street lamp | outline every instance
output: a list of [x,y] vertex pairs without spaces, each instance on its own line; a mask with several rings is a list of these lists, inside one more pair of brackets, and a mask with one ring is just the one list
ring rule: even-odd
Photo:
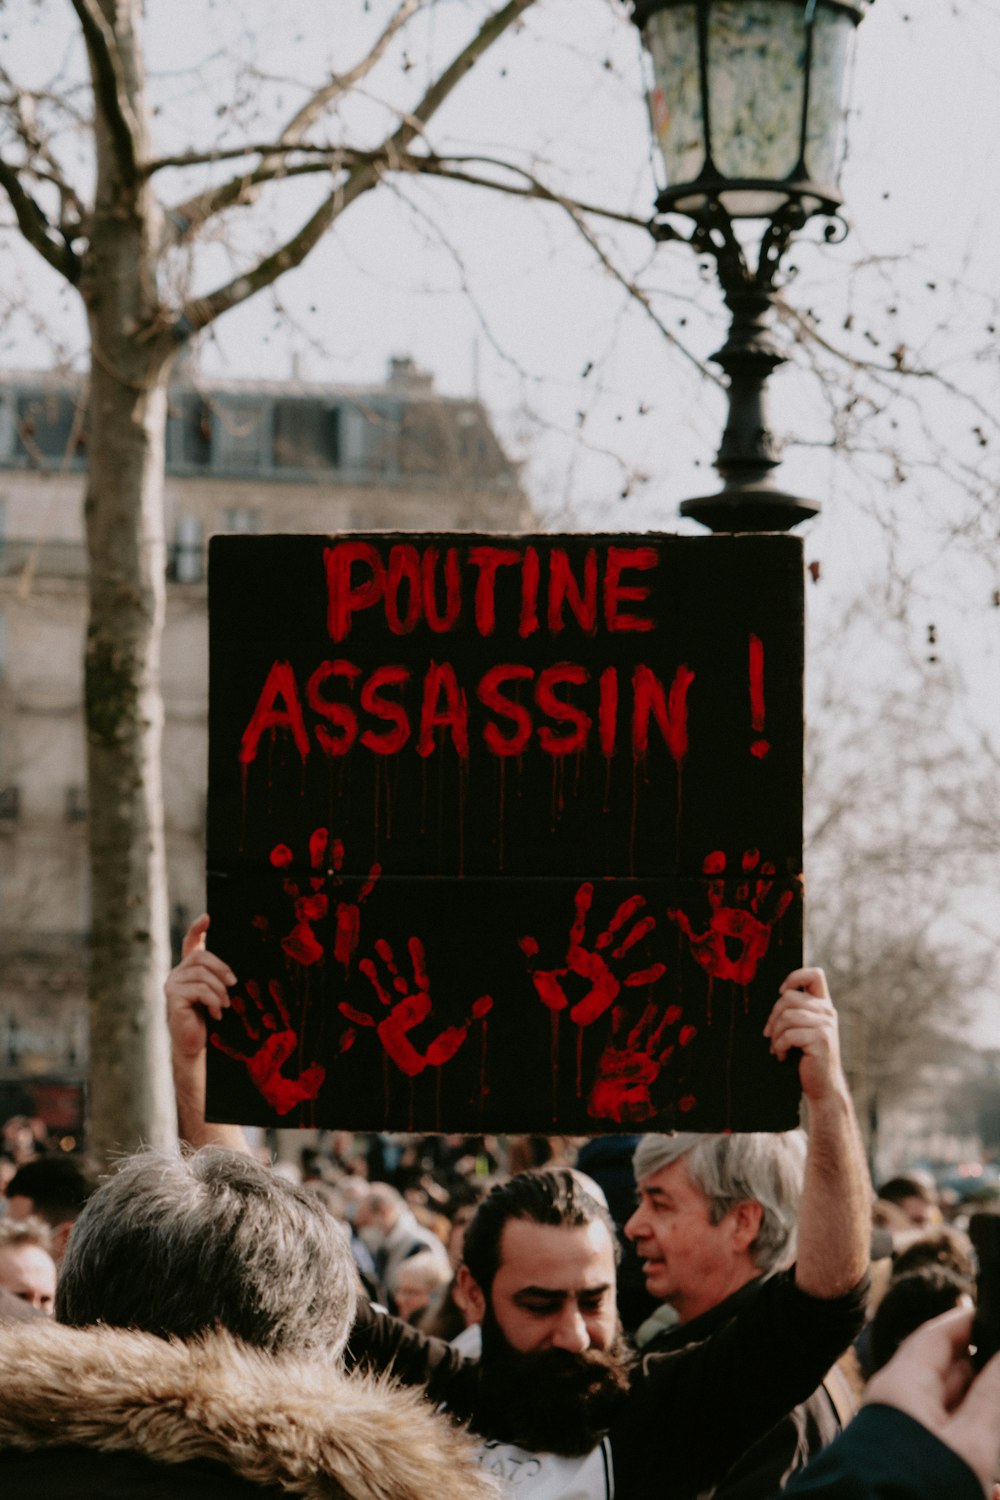
[[[847,228],[837,214],[842,201],[836,187],[844,116],[843,93],[853,33],[871,0],[634,0],[633,15],[652,63],[651,119],[666,168],[666,185],[658,196],[651,230],[658,239],[686,239],[698,253],[712,256],[732,321],[726,344],[712,357],[728,376],[729,415],[715,465],[724,482],[720,493],[683,502],[679,510],[715,531],[788,530],[818,512],[818,504],[776,488],[772,472],[780,462],[779,446],[767,423],[765,385],[772,370],[786,360],[773,339],[772,325],[780,262],[794,233],[815,215],[826,217],[825,239],[841,239]],[[742,220],[762,224],[755,266],[736,226]],[[669,221],[676,214],[694,222],[687,236]]]

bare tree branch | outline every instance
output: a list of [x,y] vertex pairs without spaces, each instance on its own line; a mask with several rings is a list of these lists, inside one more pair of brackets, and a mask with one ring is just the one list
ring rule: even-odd
[[[641,308],[664,338],[670,343],[708,379],[723,387],[726,382],[688,349],[653,310],[648,294],[615,265],[584,220],[583,215],[591,212],[648,230],[646,222],[632,217],[579,204],[551,190],[525,169],[511,165],[508,169],[524,177],[530,186],[521,190],[521,194],[557,204],[565,211],[602,266]],[[457,180],[470,181],[502,191],[518,192],[516,188],[506,187],[489,179],[476,179],[461,173],[442,171],[439,175],[453,177]],[[407,160],[422,163],[433,158],[411,156]]]
[[204,297],[190,299],[185,305],[178,321],[178,330],[184,338],[208,326],[224,313],[273,283],[286,272],[301,264],[335,219],[353,202],[377,183],[380,173],[378,166],[356,168],[345,181],[327,196],[306,223],[279,249],[261,260],[250,270],[232,279]]
[[[232,207],[247,205],[255,201],[259,187],[271,181],[320,172],[327,172],[358,164],[362,159],[374,161],[379,153],[359,153],[327,147],[308,148],[295,143],[286,147],[260,147],[268,153],[258,166],[220,185],[207,189],[172,208],[166,210],[164,222],[164,248],[178,248],[197,234],[211,218]],[[295,166],[288,165],[284,157],[285,152],[315,152],[315,160]],[[231,154],[238,155],[249,154],[249,150]]]
[[66,240],[55,237],[51,223],[34,199],[25,189],[15,168],[0,159],[0,184],[7,194],[17,219],[19,229],[29,244],[57,271],[73,285],[79,284],[81,272],[81,262]]
[[[385,171],[433,176],[520,197],[569,205],[578,212],[644,230],[648,230],[648,221],[633,214],[559,195],[527,171],[509,162],[479,155],[441,157],[431,153],[390,152],[384,147],[369,151],[348,147],[316,147],[295,145],[276,149],[310,154],[311,160],[278,166],[262,163],[237,181],[240,192],[279,180],[368,166]],[[465,170],[465,163],[486,165],[527,178],[527,185],[515,184]],[[168,211],[171,216],[183,216],[189,208],[189,203]],[[215,196],[215,188],[204,196]]]
[[93,68],[95,89],[99,93],[102,110],[108,123],[120,171],[126,182],[134,185],[139,175],[138,150],[138,123],[130,104],[113,31],[95,0],[71,0],[80,22]]
[[19,168],[23,178],[30,174],[36,181],[48,183],[56,188],[60,198],[60,229],[68,229],[70,216],[75,222],[72,227],[77,229],[84,218],[85,210],[73,186],[67,181],[53,152],[38,128],[35,106],[40,96],[17,86],[4,69],[0,69],[0,80],[10,92],[0,103],[14,133],[25,149],[26,158]]
[[255,169],[194,195],[168,212],[166,222],[170,245],[182,244],[200,229],[210,218],[231,207],[252,202],[259,184],[285,174],[286,154],[296,149],[325,151],[330,148],[306,146],[302,139],[305,132],[333,100],[360,82],[380,60],[396,35],[425,0],[401,0],[399,6],[366,56],[346,73],[332,76],[328,83],[314,93],[289,121],[275,143],[254,147],[248,146],[239,151],[214,153],[203,157],[191,152],[182,158],[161,158],[146,168],[149,174],[169,165],[189,165],[194,163],[260,154],[262,159]]
[[[189,300],[178,322],[183,336],[201,330],[223,313],[272,283],[290,269],[299,266],[331,224],[358,197],[375,186],[385,169],[381,160],[374,159],[351,170],[345,182],[337,185],[305,224],[285,244],[246,273],[237,276],[205,297]],[[377,154],[392,167],[394,159],[401,154],[474,65],[480,56],[516,21],[535,0],[511,0],[484,22],[475,36],[465,45]]]
[[[224,147],[202,151],[191,150],[157,158],[141,167],[142,173],[148,177],[164,169],[216,164],[222,162],[257,156],[275,156],[296,153],[326,155],[338,149],[327,145],[314,145],[304,142],[294,142],[284,145],[278,140],[263,142],[250,142],[240,146]],[[221,184],[209,191],[222,191],[230,184]],[[182,212],[186,205],[182,203],[175,206],[175,211]],[[241,174],[233,182],[242,182],[246,174]]]
[[[561,195],[546,185],[530,171],[513,163],[482,155],[440,156],[433,153],[410,153],[386,156],[386,168],[435,176],[512,195],[550,202],[586,215],[603,218],[649,232],[649,221],[635,215],[593,204]],[[479,175],[465,170],[466,164],[490,166],[524,178],[526,185],[506,183],[496,178]]]
[[895,382],[899,377],[934,381],[950,393],[968,402],[977,413],[992,423],[996,411],[945,377],[941,369],[915,365],[902,359],[890,365],[857,357],[833,344],[819,333],[814,320],[796,309],[779,295],[774,300],[780,318],[800,331],[801,335],[853,370],[870,374],[883,387],[896,391]]
[[386,144],[389,152],[405,150],[415,136],[422,134],[426,123],[488,48],[533,4],[535,0],[508,0],[501,10],[484,22],[475,36],[433,83],[416,108],[405,116],[399,128]]
[[424,4],[426,0],[400,0],[399,6],[366,56],[353,68],[342,74],[334,75],[328,84],[316,91],[289,122],[280,136],[279,146],[285,147],[301,141],[305,132],[332,100],[358,84],[371,71],[384,55],[394,38],[407,22]]

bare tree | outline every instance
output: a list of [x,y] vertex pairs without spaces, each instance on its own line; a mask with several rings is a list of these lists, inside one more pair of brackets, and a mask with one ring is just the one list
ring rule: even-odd
[[[812,954],[826,968],[842,1020],[845,1060],[854,1095],[874,1155],[881,1112],[916,1091],[929,1065],[960,1060],[975,999],[984,992],[1000,956],[989,890],[998,830],[995,809],[984,822],[981,789],[982,745],[962,722],[960,685],[931,653],[908,652],[906,631],[885,618],[885,600],[874,591],[844,616],[814,652],[807,765],[806,865],[809,887],[809,941]],[[881,656],[872,661],[871,643],[874,626],[880,629]]]
[[[88,478],[85,504],[89,561],[89,609],[85,672],[92,914],[90,982],[92,1140],[97,1152],[169,1140],[174,1128],[159,1011],[161,983],[169,961],[160,759],[162,710],[159,682],[160,640],[165,604],[165,545],[162,494],[168,377],[179,353],[194,336],[301,264],[335,222],[391,174],[417,172],[456,177],[523,195],[552,196],[528,173],[512,179],[491,162],[448,162],[432,154],[424,134],[430,120],[499,38],[517,24],[533,0],[471,6],[477,17],[445,66],[426,82],[376,145],[350,146],[336,109],[368,76],[409,25],[433,8],[436,0],[398,0],[364,56],[317,87],[290,111],[281,127],[259,140],[238,127],[204,148],[157,155],[143,47],[142,0],[71,0],[87,56],[88,84],[29,90],[0,74],[0,180],[23,238],[83,299],[90,341]],[[264,251],[196,295],[187,268],[198,244],[209,239],[219,223],[248,215],[266,191],[289,187],[304,178],[323,185],[302,218]],[[67,129],[77,149],[90,131],[94,154],[76,182],[67,168]],[[175,202],[160,195],[159,184],[201,173],[201,183]]]

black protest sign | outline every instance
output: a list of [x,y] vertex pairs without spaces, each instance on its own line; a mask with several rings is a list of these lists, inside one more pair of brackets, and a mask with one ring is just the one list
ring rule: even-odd
[[250,1123],[378,1129],[592,1133],[642,1129],[785,1129],[797,1122],[796,1068],[775,1062],[761,1031],[784,975],[801,962],[803,585],[801,543],[788,537],[378,535],[221,537],[211,541],[208,877],[211,943],[239,975],[232,1012],[211,1032],[209,1118]]

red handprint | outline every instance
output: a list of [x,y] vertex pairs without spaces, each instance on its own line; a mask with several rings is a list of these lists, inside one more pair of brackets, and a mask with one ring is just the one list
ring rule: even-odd
[[[571,974],[586,981],[589,987],[570,1009],[570,1018],[580,1027],[590,1025],[613,1005],[623,986],[631,988],[655,982],[665,973],[665,964],[655,963],[620,977],[613,971],[612,962],[617,967],[635,945],[656,927],[652,915],[638,916],[646,902],[642,896],[634,895],[621,903],[605,929],[600,932],[591,947],[584,946],[587,918],[592,903],[594,886],[586,881],[577,891],[574,900],[576,915],[570,931],[564,966],[544,970],[531,962],[539,953],[538,940],[529,934],[520,938],[519,945],[529,961],[529,970],[537,993],[542,1002],[554,1012],[571,1005],[565,982]],[[634,924],[625,932],[621,931],[634,918]]]
[[249,1041],[262,1043],[255,1052],[247,1054],[238,1051],[213,1034],[210,1039],[212,1044],[229,1057],[246,1065],[249,1076],[263,1097],[279,1115],[285,1115],[302,1102],[316,1098],[325,1080],[325,1068],[313,1063],[296,1078],[284,1076],[281,1071],[298,1046],[298,1037],[292,1026],[279,983],[273,980],[268,987],[273,1009],[267,1006],[256,983],[248,981],[245,987],[257,1014],[251,1015],[243,998],[234,991],[231,996],[232,1007],[240,1018]]
[[[299,884],[287,876],[283,888],[293,900],[296,924],[280,942],[284,952],[297,963],[308,967],[325,957],[325,949],[317,937],[312,924],[327,917],[331,900],[323,888],[329,885],[335,888],[343,884],[344,845],[340,839],[331,840],[328,828],[319,827],[309,836],[309,864],[316,873],[309,878],[309,891],[303,894]],[[334,912],[334,958],[348,971],[359,940],[361,906],[372,891],[381,873],[381,866],[377,863],[372,866],[355,901],[337,901]],[[293,863],[293,853],[287,845],[278,844],[270,852],[270,862],[277,869],[286,869]]]
[[[408,1077],[416,1077],[428,1066],[440,1068],[454,1056],[465,1041],[472,1021],[486,1016],[493,1006],[492,996],[483,995],[474,1002],[469,1016],[461,1025],[445,1027],[421,1054],[411,1041],[408,1035],[431,1015],[433,1007],[423,945],[419,938],[413,936],[407,941],[414,978],[409,982],[400,971],[391,945],[382,938],[375,943],[375,950],[384,967],[384,977],[373,959],[367,957],[360,960],[359,966],[388,1013],[381,1021],[342,1001],[338,1008],[347,1019],[359,1026],[375,1029],[386,1053]],[[342,1044],[342,1051],[354,1041],[352,1036]]]
[[[688,1047],[696,1036],[696,1027],[689,1025],[683,1026],[668,1045],[664,1045],[665,1035],[676,1027],[682,1018],[682,1009],[676,1005],[670,1005],[661,1013],[659,1005],[651,999],[638,1022],[627,1031],[629,1018],[622,1007],[614,1007],[614,1035],[599,1057],[587,1105],[588,1113],[595,1119],[609,1119],[621,1124],[642,1124],[657,1112],[651,1097],[650,1088],[674,1054],[676,1047]],[[681,1100],[680,1109],[690,1108],[694,1101]]]
[[[793,892],[783,890],[774,902],[770,918],[763,917],[774,883],[775,867],[769,860],[761,863],[759,851],[751,848],[742,855],[742,869],[748,879],[736,888],[736,900],[745,904],[738,906],[724,906],[726,856],[720,851],[714,851],[703,861],[703,872],[719,877],[708,882],[707,893],[710,915],[708,929],[696,934],[686,913],[676,908],[668,908],[666,916],[680,927],[689,941],[693,958],[712,976],[744,985],[751,983],[768,948],[773,930],[793,902]],[[731,950],[726,943],[736,945]]]

